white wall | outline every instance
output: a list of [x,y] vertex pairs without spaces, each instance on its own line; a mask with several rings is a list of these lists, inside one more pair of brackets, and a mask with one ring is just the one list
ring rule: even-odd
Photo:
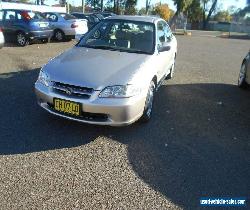
[[24,4],[18,3],[2,2],[0,0],[0,9],[21,9],[37,11],[42,12],[66,12],[66,7],[56,7],[41,5],[36,5]]

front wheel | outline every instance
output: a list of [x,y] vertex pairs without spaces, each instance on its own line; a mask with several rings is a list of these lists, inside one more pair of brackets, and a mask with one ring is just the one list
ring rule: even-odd
[[141,121],[144,122],[148,122],[151,118],[153,106],[154,96],[156,87],[154,81],[151,81],[148,91],[145,104],[143,115],[142,114]]
[[19,46],[23,47],[29,44],[29,40],[28,39],[23,32],[18,32],[16,37],[16,41]]
[[60,30],[56,30],[54,34],[54,36],[55,40],[61,42],[62,40],[63,42],[65,38],[65,34]]
[[239,74],[238,83],[238,87],[243,88],[243,89],[248,87],[248,85],[246,81],[246,76],[247,72],[246,63],[244,62],[241,67],[240,73]]

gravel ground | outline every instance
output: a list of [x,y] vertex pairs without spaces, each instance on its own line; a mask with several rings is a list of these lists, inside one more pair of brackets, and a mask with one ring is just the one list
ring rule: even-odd
[[135,124],[127,127],[119,128],[86,125],[58,118],[46,113],[36,105],[33,86],[38,74],[38,69],[50,59],[73,45],[74,42],[42,44],[36,44],[22,48],[11,46],[3,48],[0,52],[0,163],[0,209],[155,209],[200,209],[199,200],[201,196],[222,197],[247,197],[249,202],[250,152],[250,92],[238,89],[236,83],[241,62],[249,48],[249,40],[223,39],[196,35],[190,37],[178,36],[179,51],[175,78],[162,86],[157,94],[153,119],[147,124]]

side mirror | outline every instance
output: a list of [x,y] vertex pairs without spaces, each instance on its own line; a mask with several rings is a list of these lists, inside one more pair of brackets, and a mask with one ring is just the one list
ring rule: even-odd
[[159,48],[158,52],[163,52],[170,51],[171,47],[170,45],[166,45],[168,46],[163,46]]

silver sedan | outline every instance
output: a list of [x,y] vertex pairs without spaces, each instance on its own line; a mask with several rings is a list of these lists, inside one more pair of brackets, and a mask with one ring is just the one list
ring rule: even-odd
[[151,117],[155,92],[165,78],[173,78],[177,48],[177,42],[168,25],[164,20],[156,17],[128,16],[115,16],[104,20],[98,24],[89,32],[85,35],[77,45],[52,60],[41,69],[38,80],[35,84],[35,89],[39,106],[51,113],[69,119],[87,123],[118,126],[131,124],[139,119],[144,122],[148,121]]

